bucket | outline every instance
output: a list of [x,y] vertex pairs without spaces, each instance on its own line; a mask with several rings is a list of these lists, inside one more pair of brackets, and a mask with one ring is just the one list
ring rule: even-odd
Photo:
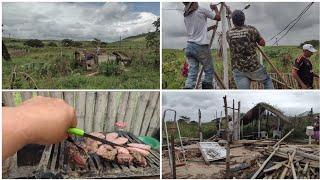
[[306,129],[306,135],[308,136],[312,136],[314,134],[313,130],[313,126],[307,126]]

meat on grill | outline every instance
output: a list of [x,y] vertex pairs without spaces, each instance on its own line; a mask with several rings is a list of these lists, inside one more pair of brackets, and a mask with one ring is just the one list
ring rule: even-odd
[[116,146],[116,148],[118,152],[118,154],[129,154],[129,150],[123,147]]
[[[81,146],[85,149],[86,152],[90,153],[94,153],[98,155],[102,158],[108,161],[115,161],[120,164],[127,165],[135,164],[138,166],[144,167],[148,165],[145,157],[150,153],[151,147],[148,145],[136,143],[129,143],[128,146],[130,147],[122,147],[118,146],[114,147],[106,144],[102,144],[101,142],[93,140],[89,138],[85,138],[85,143],[82,142]],[[101,133],[97,132],[92,132],[91,135],[108,140],[116,144],[122,145],[127,143],[128,139],[124,137],[119,137],[118,133],[108,133],[105,135]],[[81,166],[85,166],[88,156],[81,155],[81,154],[75,145],[71,144],[68,153],[72,160],[72,161]]]
[[132,152],[131,154],[133,157],[133,162],[137,165],[142,167],[146,167],[148,165],[146,160],[144,156],[137,152]]
[[105,137],[106,140],[108,141],[112,141],[118,137],[118,133],[112,132],[114,133],[107,133]]
[[117,154],[117,150],[112,147],[112,146],[105,144],[104,144],[100,146],[96,152],[96,154],[102,157],[107,160],[111,161],[115,160],[115,158]]
[[143,144],[135,143],[129,143],[128,146],[141,149],[148,151],[152,150],[151,149],[151,147],[152,146]]
[[149,155],[149,151],[142,149],[134,147],[127,147],[127,149],[131,152],[139,153],[140,154],[144,156],[145,156]]
[[[88,138],[86,138],[85,147],[86,151],[90,153],[95,153],[98,149],[100,144],[102,144],[101,142]],[[93,132],[89,134],[103,139],[105,138],[105,135],[101,133],[97,132]]]
[[117,158],[117,162],[120,164],[124,164],[131,165],[134,158],[133,157],[131,154],[124,154],[120,153],[120,155],[118,152]]
[[115,143],[115,144],[122,145],[128,142],[128,139],[123,137],[119,137],[118,133],[112,132],[114,133],[107,133],[105,139],[108,141]]
[[111,141],[112,142],[119,145],[122,145],[128,142],[128,139],[123,137],[119,137]]
[[85,166],[88,158],[88,156],[85,152],[81,151],[79,151],[79,150],[73,143],[69,142],[67,142],[66,146],[67,154],[69,155],[69,159],[70,161],[75,163],[77,165],[82,167]]

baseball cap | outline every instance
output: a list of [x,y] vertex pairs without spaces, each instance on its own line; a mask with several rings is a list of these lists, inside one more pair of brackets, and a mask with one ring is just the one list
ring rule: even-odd
[[318,51],[310,44],[304,44],[303,46],[303,50],[307,50],[313,53]]

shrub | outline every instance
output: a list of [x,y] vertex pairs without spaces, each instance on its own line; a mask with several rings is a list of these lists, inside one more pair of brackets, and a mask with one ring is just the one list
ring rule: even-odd
[[121,70],[120,65],[119,65],[115,62],[104,62],[99,65],[99,72],[104,75],[108,76],[111,75],[117,75],[121,73]]
[[24,44],[24,45],[37,48],[41,48],[45,46],[44,45],[42,41],[37,39],[29,39],[31,40],[27,40]]
[[61,41],[62,45],[62,46],[67,47],[73,46],[74,42],[73,40],[69,39],[64,39]]
[[82,47],[83,44],[82,43],[78,41],[74,41],[72,46],[75,47]]
[[49,42],[47,45],[51,47],[57,47],[57,44],[54,42]]

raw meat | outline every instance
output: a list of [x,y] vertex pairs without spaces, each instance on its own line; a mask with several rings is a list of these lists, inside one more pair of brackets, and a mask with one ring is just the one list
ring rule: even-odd
[[128,139],[123,137],[119,137],[111,141],[112,142],[119,145],[122,145],[128,142]]
[[142,167],[146,167],[148,165],[146,160],[145,157],[140,154],[141,153],[136,152],[132,152],[131,154],[133,157],[133,162],[137,165]]
[[104,158],[104,159],[112,161],[116,159],[115,158],[117,154],[117,150],[110,146],[111,145],[104,144],[100,146],[96,152],[96,154]]
[[117,162],[120,164],[128,164],[128,165],[132,164],[133,158],[133,156],[129,154],[121,154],[123,153],[119,154],[118,152],[117,158]]
[[108,141],[112,141],[118,137],[118,134],[114,132],[112,133],[107,133],[105,139]]
[[149,151],[151,150],[151,146],[149,145],[142,144],[136,143],[129,143],[128,146],[137,148]]
[[126,148],[117,146],[116,147],[118,154],[129,154],[129,152]]
[[145,156],[149,155],[149,151],[146,151],[146,150],[133,147],[127,147],[128,150],[132,153],[138,153],[144,156]]

